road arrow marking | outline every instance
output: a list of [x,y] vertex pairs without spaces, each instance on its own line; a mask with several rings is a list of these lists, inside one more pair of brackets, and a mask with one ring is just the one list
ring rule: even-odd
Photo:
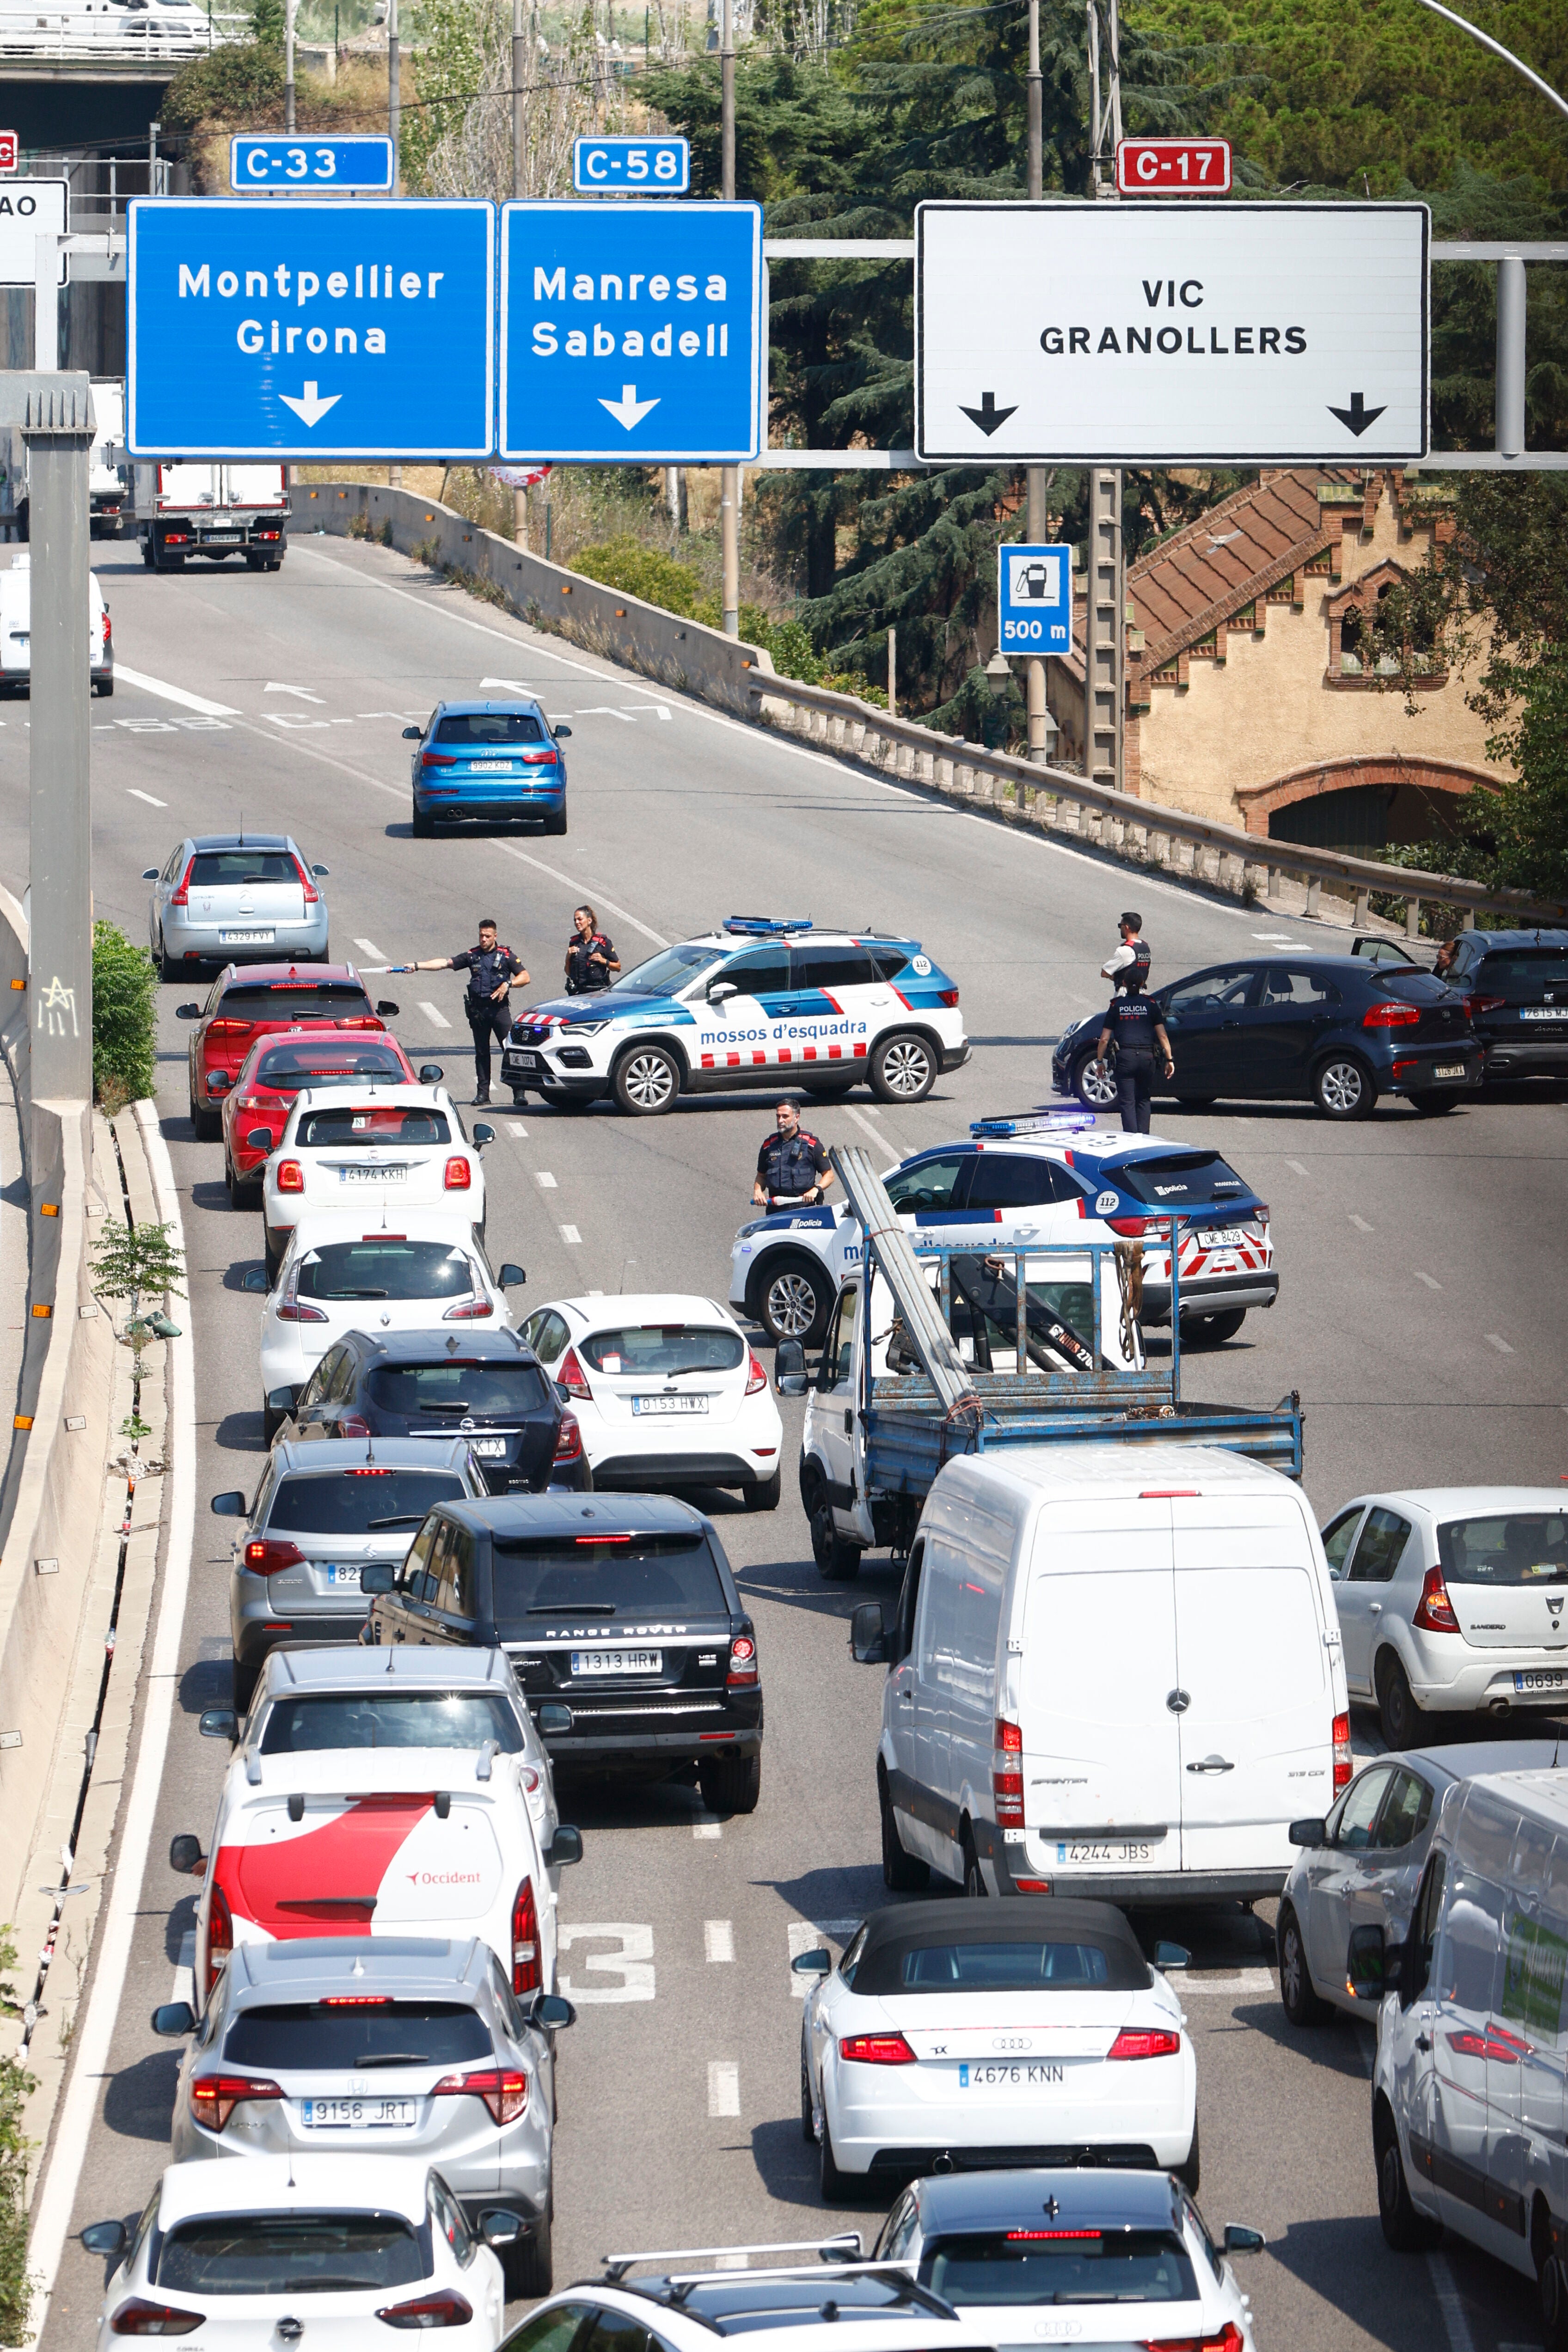
[[613,401],[601,397],[600,403],[629,433],[658,403],[658,397],[639,403],[634,384],[624,384],[620,401]]
[[973,408],[961,405],[963,413],[988,436],[1016,412],[1015,407],[997,409],[994,392],[985,390],[983,394],[981,407]]
[[317,383],[313,380],[306,380],[301,396],[279,395],[283,403],[298,415],[307,427],[312,427],[341,400],[342,395],[319,396]]
[[1330,405],[1330,412],[1358,438],[1385,412],[1384,406],[1369,409],[1365,407],[1363,393],[1357,391],[1352,394],[1349,409]]
[[323,698],[300,687],[277,682],[267,682],[263,692],[281,692],[318,705]]

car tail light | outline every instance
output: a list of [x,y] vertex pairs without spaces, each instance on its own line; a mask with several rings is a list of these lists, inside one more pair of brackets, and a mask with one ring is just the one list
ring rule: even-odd
[[574,1396],[584,1401],[592,1401],[592,1392],[582,1366],[574,1349],[569,1349],[554,1377],[557,1383]]
[[1087,2240],[1098,2242],[1102,2241],[1105,2232],[1097,2228],[1061,2230],[1037,2230],[1028,2229],[1010,2230],[1005,2234],[1007,2242],[1026,2242]]
[[444,1176],[444,1188],[447,1190],[470,1190],[472,1180],[470,1163],[465,1156],[453,1156],[447,1159]]
[[250,1034],[255,1025],[251,1021],[229,1017],[220,1017],[210,1022],[206,1033],[206,1042],[229,1040]]
[[385,1025],[380,1017],[373,1015],[345,1017],[332,1024],[334,1027],[344,1030],[365,1031],[383,1031]]
[[450,1321],[488,1318],[494,1315],[493,1302],[481,1297],[477,1297],[469,1300],[461,1302],[446,1310],[442,1319]]
[[368,1438],[372,1434],[368,1422],[362,1414],[351,1412],[341,1416],[335,1425],[335,1433],[341,1437],[362,1436]]
[[102,618],[102,646],[105,655],[110,650],[111,636],[110,620],[108,608],[104,607]]
[[752,1636],[743,1633],[734,1637],[731,1643],[727,1677],[727,1687],[756,1685],[758,1679],[758,1664],[755,1642]]
[[940,1002],[947,1008],[956,1008],[960,1001],[960,990],[954,987],[939,992]]
[[1111,1231],[1127,1237],[1142,1237],[1149,1229],[1149,1220],[1139,1216],[1111,1217],[1105,1221]]
[[1246,1229],[1259,1238],[1266,1238],[1270,1222],[1270,1210],[1267,1204],[1258,1204],[1247,1215]]
[[512,1987],[515,1996],[542,1989],[537,1907],[531,1881],[525,1878],[518,1889],[512,1910]]
[[571,1412],[563,1410],[559,1426],[553,1460],[556,1465],[579,1462],[583,1457],[584,1452],[580,1424]]
[[1473,1022],[1479,1015],[1506,1008],[1507,998],[1489,994],[1476,993],[1465,996],[1464,1005],[1467,1017]]
[[207,1993],[211,1990],[233,1949],[234,1937],[232,1916],[226,1897],[221,1886],[215,1885],[212,1891],[207,1926]]
[[431,751],[425,751],[421,756],[421,765],[431,767],[450,767],[457,763],[456,756]]
[[521,764],[557,764],[556,754],[553,751],[523,751],[521,755]]
[[326,1323],[330,1318],[324,1310],[300,1302],[291,1290],[276,1307],[277,1319],[300,1323]]
[[1393,1064],[1391,1075],[1396,1079],[1406,1076],[1413,1071],[1418,1068],[1419,1065],[1415,1058],[1398,1059]]
[[1333,1763],[1333,1789],[1336,1796],[1348,1787],[1352,1772],[1350,1718],[1348,1713],[1334,1717],[1331,1727]]
[[291,1541],[268,1538],[258,1538],[246,1543],[243,1554],[244,1566],[248,1572],[267,1577],[304,1561],[305,1554]]
[[121,2335],[160,2336],[187,2335],[203,2324],[204,2315],[136,2297],[123,2305],[114,2313],[110,2322],[111,2332]]
[[1413,1616],[1413,1625],[1423,1630],[1458,1633],[1461,1629],[1446,1587],[1441,1569],[1435,1567],[1426,1571],[1420,1598]]
[[294,861],[301,887],[304,903],[309,905],[319,903],[320,895],[310,874],[301,861],[297,856]]
[[518,2070],[490,2068],[462,2074],[448,2074],[435,2084],[432,2096],[471,2095],[481,2096],[493,2119],[500,2125],[511,2123],[526,2111],[529,2087],[527,2074]]
[[187,863],[180,883],[171,898],[170,904],[182,907],[188,905],[188,892],[195,862],[194,856]]
[[998,1717],[994,1727],[994,1748],[992,1776],[995,1821],[999,1827],[1023,1828],[1025,1820],[1022,1764],[1022,1738],[1020,1726]]
[[838,2045],[840,2058],[847,2061],[878,2064],[900,2064],[916,2062],[916,2055],[901,2033],[886,2034],[860,2034],[841,2039]]
[[1421,1015],[1419,1007],[1400,1001],[1389,1000],[1372,1004],[1363,1016],[1362,1026],[1365,1029],[1387,1029],[1419,1025]]
[[1132,2061],[1174,2055],[1180,2052],[1181,2039],[1179,2032],[1163,2029],[1122,2029],[1118,2034],[1107,2055],[1107,2061]]
[[377,2318],[391,2326],[406,2329],[428,2329],[467,2326],[473,2318],[472,2307],[462,2295],[452,2290],[443,2290],[435,2294],[376,2310]]
[[195,2078],[190,2086],[191,2102],[197,2122],[206,2128],[222,2132],[237,2105],[246,2101],[282,2099],[282,2087],[270,2080],[217,2074]]
[[1194,2336],[1146,2340],[1142,2352],[1246,2352],[1245,2338],[1234,2322],[1227,2321],[1217,2334]]
[[763,1390],[767,1386],[767,1376],[753,1352],[748,1349],[748,1371],[744,1392],[747,1397]]
[[301,1193],[305,1188],[303,1169],[298,1160],[289,1160],[280,1162],[276,1175],[276,1185],[279,1192]]

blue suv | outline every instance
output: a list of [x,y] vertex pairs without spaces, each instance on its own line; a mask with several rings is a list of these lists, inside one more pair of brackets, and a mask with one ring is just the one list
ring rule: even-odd
[[419,745],[412,762],[412,829],[416,837],[431,837],[439,823],[478,819],[491,823],[525,818],[542,822],[543,832],[562,836],[567,833],[566,762],[558,745],[572,733],[569,727],[552,728],[537,700],[440,702],[425,728],[405,728],[403,737]]

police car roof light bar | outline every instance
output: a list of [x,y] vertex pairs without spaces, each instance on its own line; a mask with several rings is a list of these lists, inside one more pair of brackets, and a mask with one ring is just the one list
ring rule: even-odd
[[1039,1107],[1026,1114],[992,1116],[969,1124],[972,1137],[998,1139],[1041,1133],[1081,1133],[1095,1127],[1097,1115],[1086,1109],[1062,1110]]
[[727,918],[722,927],[726,932],[733,934],[768,936],[804,931],[813,929],[810,918],[781,920],[751,916]]

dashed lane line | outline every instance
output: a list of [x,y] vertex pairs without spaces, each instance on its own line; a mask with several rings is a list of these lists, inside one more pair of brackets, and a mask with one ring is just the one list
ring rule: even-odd
[[573,1223],[561,1223],[560,1230],[563,1243],[570,1246],[582,1246],[582,1238],[579,1229]]
[[558,1189],[556,1178],[552,1172],[546,1171],[535,1171],[536,1181],[542,1189]]
[[692,1823],[693,1839],[716,1841],[721,1838],[721,1824],[715,1821],[697,1821]]
[[1513,1348],[1498,1334],[1489,1333],[1484,1335],[1488,1342],[1501,1354],[1510,1355],[1514,1352]]
[[713,2061],[708,2064],[708,2112],[710,2117],[738,2116],[740,2113],[739,2066],[733,2062]]
[[433,1026],[442,1029],[450,1029],[451,1023],[432,1003],[422,1001],[417,1005],[416,1009],[427,1018]]
[[155,808],[162,809],[169,805],[166,802],[136,788],[127,788],[128,796],[135,797]]
[[1303,1178],[1310,1178],[1310,1171],[1303,1164],[1293,1159],[1287,1158],[1284,1164]]
[[510,1135],[518,1139],[528,1139],[528,1131],[525,1126],[519,1122],[511,1121],[507,1123],[507,1129]]
[[725,1919],[704,1921],[704,1937],[705,1958],[710,1964],[733,1963],[735,1956],[732,1921]]
[[1370,1235],[1374,1232],[1374,1228],[1354,1213],[1350,1213],[1349,1221],[1362,1233]]
[[1421,1269],[1415,1269],[1414,1277],[1432,1291],[1440,1292],[1444,1286]]
[[387,960],[384,951],[381,950],[375,942],[366,938],[358,937],[353,940],[356,946],[371,962],[384,964]]

